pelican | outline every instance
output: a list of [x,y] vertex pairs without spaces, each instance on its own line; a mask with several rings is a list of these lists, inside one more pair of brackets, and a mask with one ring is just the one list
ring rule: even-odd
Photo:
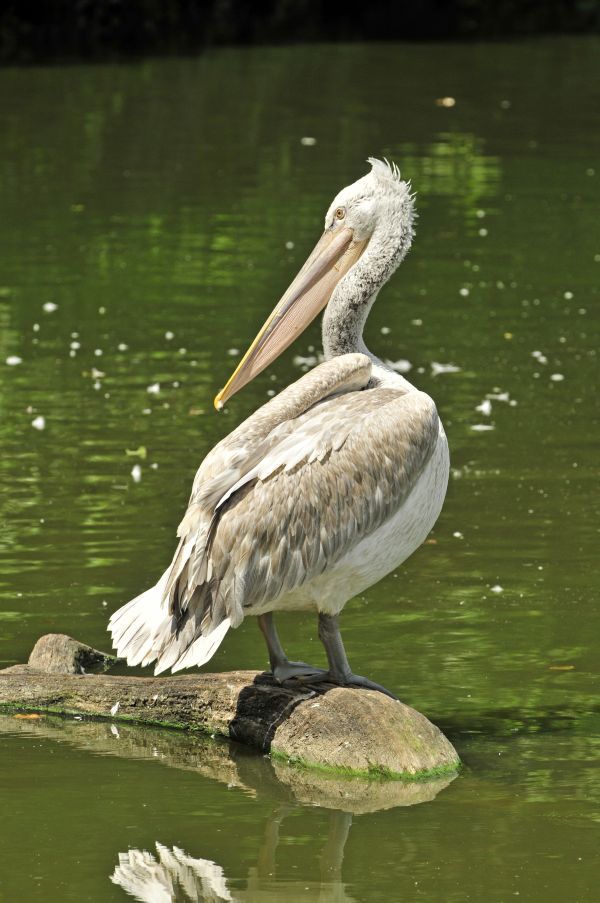
[[[178,529],[179,542],[172,561],[156,585],[113,613],[109,625],[116,651],[131,665],[156,663],[155,673],[204,665],[216,651],[230,627],[238,627],[247,615],[255,615],[267,645],[272,674],[277,681],[297,680],[308,685],[324,682],[391,693],[374,682],[351,671],[340,633],[339,616],[346,603],[398,567],[423,543],[441,511],[448,481],[449,457],[446,437],[433,400],[379,360],[365,345],[362,331],[376,295],[407,254],[414,234],[414,197],[395,164],[370,158],[371,172],[338,193],[327,212],[322,237],[214,401],[217,409],[279,356],[324,308],[322,335],[325,360],[259,408],[209,452],[195,476],[188,508]],[[288,660],[273,623],[275,611],[313,610],[318,614],[318,634],[327,654],[327,670]]]

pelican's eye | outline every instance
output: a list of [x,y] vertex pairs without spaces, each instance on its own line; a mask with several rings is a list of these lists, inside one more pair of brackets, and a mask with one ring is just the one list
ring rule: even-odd
[[335,220],[340,221],[344,219],[346,214],[346,211],[344,207],[338,207],[335,212],[334,217]]

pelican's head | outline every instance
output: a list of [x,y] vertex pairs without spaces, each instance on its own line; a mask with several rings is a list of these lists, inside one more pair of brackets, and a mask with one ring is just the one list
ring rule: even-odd
[[325,217],[325,231],[346,228],[352,230],[354,240],[367,242],[376,234],[384,241],[388,240],[396,246],[409,244],[413,233],[414,203],[409,184],[401,179],[399,170],[396,165],[370,157],[371,171],[352,184],[342,189],[334,199]]
[[220,410],[227,400],[255,377],[283,352],[326,306],[340,281],[356,265],[370,244],[377,257],[370,274],[376,288],[388,278],[406,253],[412,239],[414,210],[409,184],[401,180],[398,167],[370,157],[371,172],[340,191],[328,209],[325,219],[325,231],[300,271],[274,309],[224,388],[216,396],[214,406]]

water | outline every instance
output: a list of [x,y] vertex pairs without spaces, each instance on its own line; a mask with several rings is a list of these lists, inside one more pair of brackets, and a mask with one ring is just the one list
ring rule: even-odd
[[[0,899],[127,900],[123,884],[150,876],[169,887],[184,870],[199,899],[214,899],[293,900],[591,900],[597,886],[598,760],[597,645],[597,416],[599,139],[595,124],[598,39],[558,39],[510,45],[334,46],[218,51],[196,59],[115,66],[1,70],[0,218],[0,668],[26,659],[38,635],[58,630],[105,649],[108,614],[154,581],[168,561],[195,470],[206,451],[247,413],[302,372],[295,356],[309,357],[319,345],[318,324],[218,416],[211,399],[320,234],[323,214],[336,191],[365,172],[367,155],[388,155],[414,183],[420,216],[415,247],[369,317],[367,343],[385,359],[411,361],[410,379],[434,396],[447,428],[454,467],[444,511],[428,543],[398,572],[348,605],[343,620],[344,639],[353,668],[388,686],[443,727],[466,762],[464,772],[448,786],[435,786],[407,801],[375,786],[324,786],[246,751],[155,732],[71,722],[0,720]],[[267,657],[253,621],[230,633],[210,666],[217,670],[263,666]],[[292,657],[322,663],[313,616],[281,617],[282,635]]]

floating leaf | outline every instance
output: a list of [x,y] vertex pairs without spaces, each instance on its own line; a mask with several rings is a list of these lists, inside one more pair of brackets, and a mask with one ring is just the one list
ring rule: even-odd
[[137,448],[132,450],[130,449],[125,449],[126,455],[132,457],[138,457],[144,460],[147,458],[147,448],[142,445]]

